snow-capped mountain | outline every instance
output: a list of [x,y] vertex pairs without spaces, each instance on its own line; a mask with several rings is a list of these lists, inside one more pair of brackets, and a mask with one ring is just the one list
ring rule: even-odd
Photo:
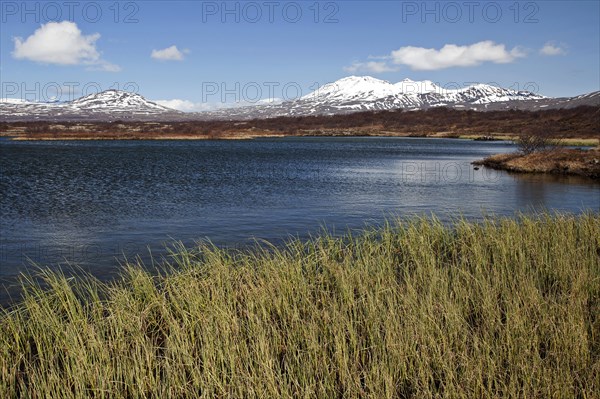
[[405,79],[397,83],[393,84],[387,81],[367,76],[362,77],[354,76],[350,76],[325,85],[319,88],[315,91],[301,98],[301,100],[306,100],[321,101],[325,100],[346,102],[351,101],[375,101],[386,98],[390,96],[407,96],[425,94],[435,92],[441,92],[444,90],[430,81],[413,81],[409,79]]
[[483,110],[492,109],[521,108],[517,103],[534,105],[532,102],[549,100],[546,97],[526,91],[517,91],[484,84],[478,84],[463,88],[447,89],[428,80],[414,81],[407,79],[394,83],[367,76],[350,76],[331,83],[324,85],[313,92],[298,99],[275,105],[236,108],[202,113],[201,117],[206,118],[231,119],[245,119],[263,117],[336,114],[362,111],[404,109],[412,110],[443,106],[461,109]]
[[399,89],[387,81],[381,80],[367,76],[363,77],[358,77],[352,76],[321,86],[315,91],[299,99],[303,101],[330,102],[367,101],[374,101],[398,94]]
[[81,110],[100,110],[104,111],[108,110],[116,112],[123,112],[127,110],[134,110],[137,112],[159,113],[164,112],[170,112],[174,110],[147,100],[141,95],[124,91],[112,90],[108,90],[96,94],[92,94],[75,100],[69,103],[69,106]]
[[517,91],[484,84],[478,84],[462,88],[447,89],[428,80],[420,81],[404,80],[394,83],[367,76],[351,76],[323,86],[311,93],[295,100],[274,104],[260,104],[242,107],[229,107],[214,111],[191,113],[180,112],[147,100],[140,95],[123,91],[111,90],[86,96],[70,102],[60,103],[34,103],[15,100],[0,102],[0,121],[23,120],[206,120],[214,119],[241,120],[286,116],[329,115],[362,111],[401,109],[414,110],[441,107],[482,111],[516,109],[531,110],[574,107],[580,105],[600,106],[600,94],[596,92],[572,98],[550,98],[526,91]]
[[30,102],[22,100],[6,99],[0,100],[0,120],[26,119],[49,120],[106,120],[127,119],[144,120],[159,117],[176,117],[182,113],[147,100],[139,94],[116,90],[108,90],[95,94],[91,94],[69,102]]
[[443,106],[460,104],[464,106],[469,105],[478,105],[507,101],[538,100],[546,97],[525,91],[516,91],[484,84],[480,84],[458,89],[447,89],[439,86],[430,81],[413,81],[407,78],[395,84],[370,77],[363,77],[351,76],[322,87],[297,101],[297,106],[308,106],[317,110],[321,107],[357,110],[373,110],[403,108],[426,108],[434,106]]
[[514,109],[531,110],[576,107],[581,105],[600,106],[600,95],[596,92],[572,98],[550,98],[524,90],[518,91],[485,84],[477,84],[462,88],[445,88],[428,80],[414,81],[407,79],[394,83],[367,76],[351,76],[323,86],[311,93],[296,100],[274,105],[237,108],[207,112],[197,114],[200,119],[226,119],[233,120],[283,116],[328,115],[365,111],[389,110],[396,109],[415,110],[442,107],[480,111],[503,110]]

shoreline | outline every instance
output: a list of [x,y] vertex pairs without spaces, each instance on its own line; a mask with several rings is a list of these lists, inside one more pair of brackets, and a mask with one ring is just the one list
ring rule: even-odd
[[[88,134],[79,132],[75,133],[71,132],[63,134],[59,133],[30,135],[0,134],[0,136],[13,141],[145,141],[191,141],[214,140],[250,140],[264,138],[299,138],[303,137],[310,138],[355,137],[409,138],[446,139],[455,139],[492,142],[507,141],[513,141],[517,139],[518,135],[496,134],[477,135],[469,134],[459,134],[444,132],[438,132],[427,134],[418,133],[392,132],[381,132],[356,133],[352,132],[344,133],[326,133],[316,134],[312,133],[300,134],[285,134],[268,132],[251,134],[245,133],[215,136],[209,135],[183,135],[179,134],[169,135],[148,133],[150,134],[126,135],[117,133],[111,134]],[[600,144],[600,139],[584,137],[573,137],[558,140],[558,146],[596,147]]]
[[515,173],[543,173],[557,175],[568,175],[581,176],[596,180],[600,180],[600,147],[585,150],[558,148],[526,154],[517,153],[497,154],[471,163],[476,166],[483,166],[498,170],[502,170]]
[[524,134],[542,134],[552,140],[564,140],[565,145],[599,145],[600,133],[597,126],[599,107],[578,107],[577,108],[542,111],[516,111],[512,110],[481,112],[456,110],[439,108],[416,111],[368,111],[345,114],[305,116],[286,116],[270,118],[242,120],[138,121],[131,120],[81,121],[0,121],[0,136],[21,140],[133,140],[137,139],[158,140],[252,139],[263,137],[358,137],[362,136],[463,138],[488,141],[497,140],[511,140]]

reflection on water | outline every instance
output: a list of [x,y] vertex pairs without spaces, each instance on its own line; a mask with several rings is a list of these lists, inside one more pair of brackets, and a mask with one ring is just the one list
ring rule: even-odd
[[399,138],[290,138],[243,141],[149,142],[13,142],[0,139],[0,209],[2,216],[0,231],[0,278],[13,278],[30,260],[43,264],[54,264],[66,260],[79,264],[101,277],[107,277],[116,270],[116,257],[147,253],[149,248],[159,256],[165,243],[180,240],[188,244],[205,237],[222,246],[243,244],[256,237],[278,242],[291,234],[303,237],[325,225],[339,230],[362,227],[365,222],[379,223],[385,216],[435,213],[444,220],[460,214],[473,219],[481,218],[483,213],[505,215],[539,208],[576,212],[586,209],[599,209],[600,185],[586,179],[540,175],[515,175],[483,168],[475,170],[469,162],[494,153],[513,151],[509,143]]
[[520,201],[519,207],[535,207],[541,210],[549,204],[559,203],[562,199],[568,198],[569,202],[567,206],[560,207],[561,210],[578,209],[584,209],[588,208],[596,211],[600,209],[600,198],[598,194],[598,183],[584,177],[578,176],[542,174],[512,173],[507,174],[514,179],[515,184],[516,196]]

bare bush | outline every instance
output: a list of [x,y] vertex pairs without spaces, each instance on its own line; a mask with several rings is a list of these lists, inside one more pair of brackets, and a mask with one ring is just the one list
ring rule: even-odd
[[552,149],[558,145],[558,140],[546,134],[539,132],[529,132],[527,133],[521,133],[515,141],[516,145],[518,146],[519,152],[527,155],[536,152]]

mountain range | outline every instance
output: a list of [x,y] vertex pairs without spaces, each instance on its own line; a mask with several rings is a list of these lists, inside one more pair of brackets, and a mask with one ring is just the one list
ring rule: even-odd
[[22,100],[14,100],[8,99],[0,100],[0,120],[9,121],[53,120],[60,121],[70,121],[87,120],[96,121],[121,119],[126,120],[142,120],[178,118],[183,113],[147,100],[139,94],[116,90],[109,90],[89,95],[67,102],[30,102]]
[[48,103],[6,99],[0,101],[0,121],[107,121],[122,120],[159,121],[198,120],[243,120],[284,116],[329,115],[349,113],[361,111],[398,109],[415,110],[442,107],[480,111],[516,109],[531,110],[570,108],[582,105],[600,106],[600,91],[574,97],[552,98],[523,90],[519,91],[483,84],[477,84],[463,88],[449,89],[441,87],[430,81],[414,81],[407,79],[394,83],[367,76],[350,76],[326,85],[307,95],[294,100],[275,104],[246,106],[194,113],[186,113],[169,108],[148,100],[139,94],[115,90],[110,90],[88,95],[72,101]]

